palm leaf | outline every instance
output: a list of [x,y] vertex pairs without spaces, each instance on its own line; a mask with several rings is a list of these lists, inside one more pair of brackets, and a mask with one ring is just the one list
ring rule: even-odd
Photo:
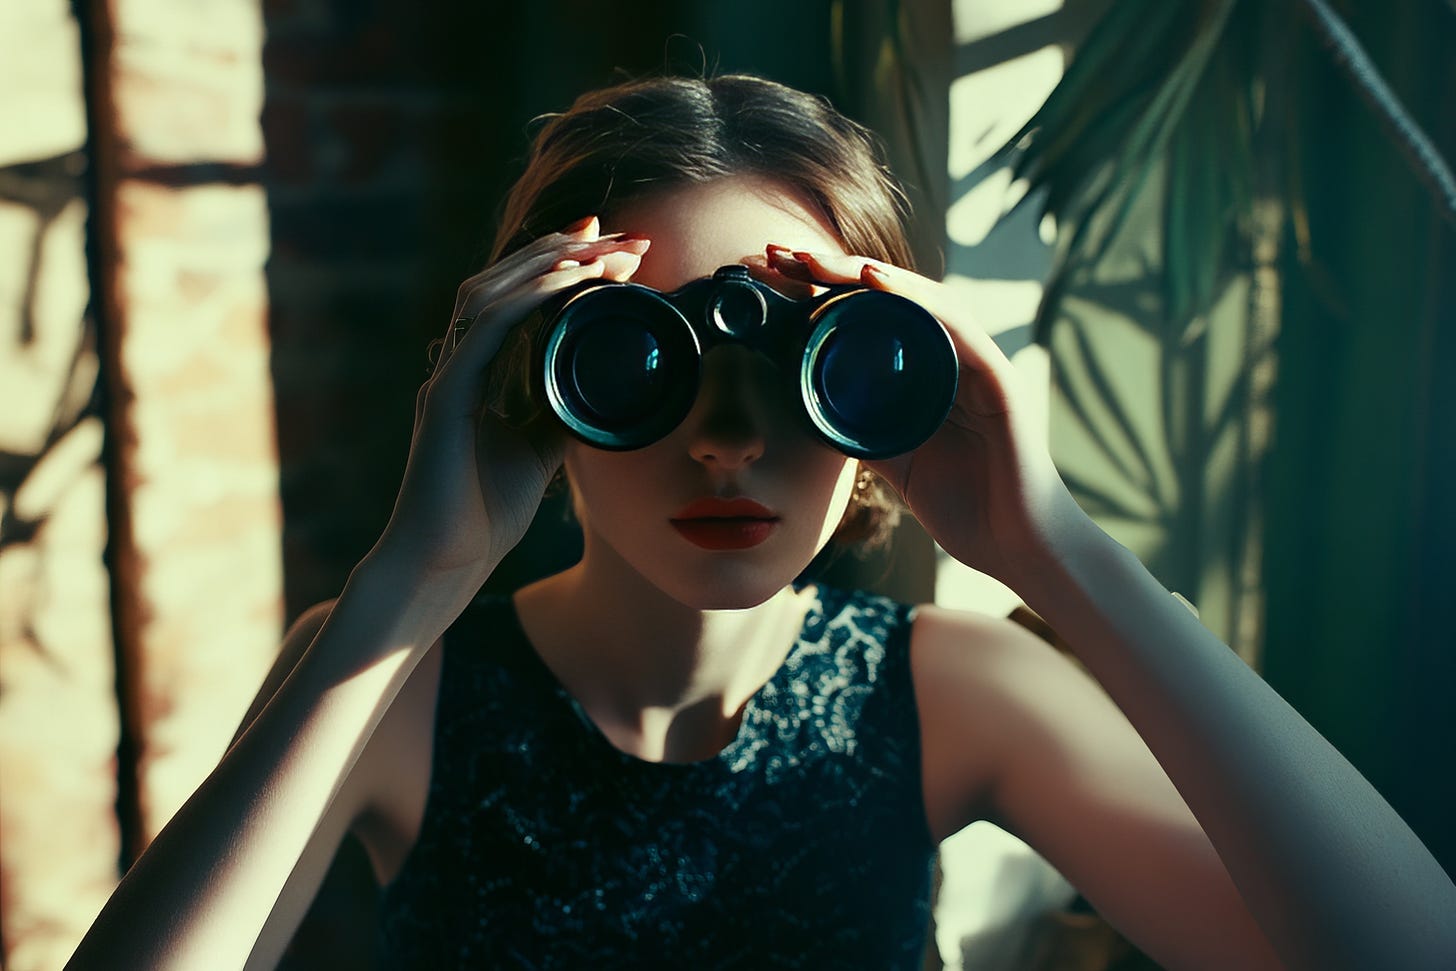
[[[1216,161],[1219,152],[1190,155],[1193,144],[1178,139],[1199,138],[1186,124],[1192,106],[1211,98],[1207,78],[1223,51],[1227,25],[1237,0],[1205,0],[1199,3],[1169,3],[1158,0],[1118,0],[1090,34],[1051,96],[1009,145],[1016,154],[1014,174],[1030,183],[1024,200],[1036,199],[1058,221],[1059,231],[1054,263],[1034,329],[1038,343],[1047,343],[1051,322],[1072,279],[1086,276],[1120,234],[1157,167],[1176,160],[1168,179],[1183,189],[1182,178],[1192,176],[1205,184],[1238,170]],[[1221,257],[1201,264],[1192,277],[1181,264],[1164,283],[1170,306],[1183,321],[1192,308],[1206,306],[1228,261]],[[1184,246],[1209,238],[1200,236],[1211,214],[1222,213],[1239,191],[1203,184],[1209,195],[1198,210],[1179,207],[1168,226]],[[1212,72],[1222,79],[1231,75],[1221,67]],[[1237,114],[1204,105],[1200,110]]]

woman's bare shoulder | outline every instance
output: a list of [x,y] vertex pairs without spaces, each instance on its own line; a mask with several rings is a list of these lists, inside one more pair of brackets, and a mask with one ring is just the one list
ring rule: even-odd
[[930,688],[940,683],[963,699],[965,690],[997,693],[1020,689],[1024,684],[1022,676],[1042,668],[1066,669],[1076,667],[1043,637],[1012,619],[973,611],[922,604],[915,610],[911,638],[912,664],[918,689],[922,681]]
[[1001,729],[1007,723],[999,713],[1016,704],[1015,695],[1042,668],[1067,664],[1049,645],[1020,625],[1001,617],[925,604],[916,609],[911,637],[911,667],[921,731],[922,771],[928,825],[938,840],[987,815],[990,787],[1011,741]]

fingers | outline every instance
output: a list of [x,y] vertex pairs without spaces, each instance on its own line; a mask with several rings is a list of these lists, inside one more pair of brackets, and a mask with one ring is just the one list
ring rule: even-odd
[[453,319],[472,318],[478,315],[501,294],[515,289],[554,269],[573,269],[607,255],[630,254],[640,259],[650,246],[650,240],[619,234],[591,237],[556,233],[542,238],[465,281],[458,292]]
[[843,284],[858,283],[878,289],[890,290],[914,298],[915,291],[928,291],[922,284],[934,284],[925,278],[892,264],[860,256],[796,251],[772,243],[766,250],[769,261],[780,273],[807,282],[823,284]]
[[765,250],[767,263],[778,273],[787,278],[811,285],[815,278],[813,268],[806,262],[795,257],[793,251],[786,247],[775,244],[768,244]]
[[593,214],[567,226],[560,231],[540,237],[494,264],[485,267],[462,283],[458,289],[452,319],[475,316],[484,304],[471,308],[472,301],[481,289],[493,285],[497,287],[509,287],[517,285],[532,276],[544,271],[563,258],[562,250],[574,244],[589,243],[600,239],[598,218]]
[[587,280],[602,277],[607,268],[606,260],[592,256],[585,262],[568,259],[498,296],[490,305],[479,312],[477,317],[466,325],[463,337],[443,362],[431,383],[440,391],[448,393],[452,388],[469,389],[469,399],[461,399],[462,408],[473,409],[483,371],[502,344],[510,330],[534,308],[551,295]]
[[640,250],[637,245],[609,250],[601,254],[598,258],[603,265],[602,278],[616,282],[628,282],[640,266],[643,256],[649,244],[648,240],[639,240]]
[[796,300],[807,299],[815,295],[818,288],[804,280],[786,275],[769,260],[768,256],[755,254],[744,258],[742,262],[749,270],[752,277],[786,296]]
[[782,274],[803,280],[826,284],[860,284],[866,287],[893,293],[915,301],[940,320],[952,337],[964,365],[1003,375],[1011,365],[992,338],[973,320],[960,299],[945,285],[893,264],[860,256],[802,251],[792,251],[785,247],[770,245],[766,251],[770,263]]
[[452,383],[451,374],[467,374],[471,386],[477,385],[479,374],[500,347],[511,328],[521,321],[536,305],[554,293],[595,277],[622,283],[632,278],[650,245],[650,240],[619,233],[599,235],[600,221],[594,215],[537,240],[466,280],[459,288],[450,331],[445,342],[447,350],[430,384],[438,386]]

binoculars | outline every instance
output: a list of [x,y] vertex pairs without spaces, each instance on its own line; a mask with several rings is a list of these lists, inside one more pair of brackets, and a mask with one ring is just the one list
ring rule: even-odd
[[731,265],[668,294],[638,284],[588,281],[559,295],[545,310],[547,322],[536,356],[535,371],[548,405],[572,435],[592,446],[613,451],[641,448],[669,434],[687,415],[696,400],[704,355],[716,345],[733,342],[763,353],[776,363],[814,433],[835,449],[858,459],[881,459],[911,451],[930,437],[946,418],[955,397],[958,369],[953,343],[935,316],[904,297],[856,285],[838,286],[810,299],[794,300],[753,279],[744,265]]

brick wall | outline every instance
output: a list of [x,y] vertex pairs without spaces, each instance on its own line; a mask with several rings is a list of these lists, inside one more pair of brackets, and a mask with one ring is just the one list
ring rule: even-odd
[[276,457],[263,266],[269,247],[266,197],[257,175],[264,151],[258,116],[262,98],[262,16],[253,0],[223,0],[202,7],[179,0],[111,0],[97,16],[93,91],[99,204],[104,217],[98,225],[110,388],[113,473],[122,486],[112,519],[124,681],[136,744],[140,839],[150,840],[216,761],[276,651],[282,620]]
[[215,762],[276,649],[282,618],[277,472],[263,265],[269,247],[266,199],[256,176],[261,158],[261,15],[247,0],[207,5],[131,0],[95,5],[82,26],[62,0],[7,7],[0,66],[7,95],[0,131],[0,235],[5,240],[0,292],[0,440],[2,455],[0,559],[0,871],[5,965],[21,971],[59,967],[116,882],[125,843],[133,853],[155,834]]
[[98,370],[95,323],[87,311],[85,164],[86,119],[78,28],[65,0],[36,0],[6,6],[0,16],[0,189],[0,895],[4,966],[20,971],[58,967],[113,887],[120,844],[114,767],[118,735],[108,577],[102,561],[106,538],[102,421],[93,402]]

